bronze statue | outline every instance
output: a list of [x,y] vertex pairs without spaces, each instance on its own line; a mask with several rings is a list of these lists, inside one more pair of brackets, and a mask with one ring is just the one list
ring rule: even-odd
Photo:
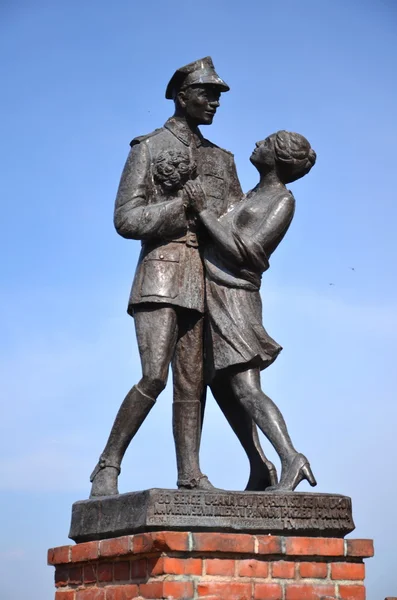
[[[128,393],[118,412],[105,448],[91,476],[92,486],[91,497],[118,494],[117,481],[123,456],[131,440],[145,419],[166,384],[170,363],[173,370],[173,430],[177,455],[178,487],[184,489],[211,489],[212,485],[199,468],[199,449],[204,401],[203,336],[205,305],[205,287],[202,254],[209,239],[201,217],[197,217],[195,204],[190,205],[186,187],[191,180],[200,181],[200,190],[205,196],[206,207],[218,218],[243,198],[232,154],[216,146],[203,137],[197,126],[211,124],[219,104],[221,93],[229,90],[228,86],[216,73],[211,59],[207,57],[177,70],[168,84],[165,97],[175,101],[175,113],[162,127],[147,135],[133,139],[130,152],[122,175],[116,200],[114,220],[117,233],[128,239],[142,240],[142,247],[129,302],[128,312],[134,317],[143,375],[141,379]],[[218,393],[218,402],[244,447],[250,460],[251,472],[248,489],[263,489],[276,482],[274,466],[263,455],[252,419],[240,402],[226,401],[223,393]]]
[[[91,476],[91,498],[73,503],[69,537],[79,543],[151,531],[228,532],[341,538],[354,529],[350,498],[337,494],[293,492],[303,479],[313,486],[317,485],[308,458],[294,447],[284,419],[276,405],[261,389],[260,372],[274,362],[282,348],[263,327],[260,288],[263,273],[269,268],[269,260],[287,232],[294,215],[295,200],[287,185],[308,174],[317,158],[307,139],[297,133],[279,131],[258,142],[250,158],[259,173],[259,183],[244,196],[236,172],[233,155],[204,138],[197,126],[212,124],[222,94],[230,88],[217,74],[209,56],[177,70],[167,86],[166,97],[174,101],[175,113],[159,130],[133,140],[117,194],[114,217],[116,231],[125,238],[140,240],[142,247],[127,309],[134,319],[143,377],[128,393],[117,414],[105,447]],[[173,370],[173,429],[178,469],[177,490],[155,488],[118,494],[118,476],[125,451],[166,385],[170,364]],[[215,489],[200,469],[199,451],[206,390],[210,390],[243,447],[250,462],[250,475],[244,492]],[[273,446],[282,462],[279,482],[274,465],[266,457],[258,440],[259,428]]]
[[296,451],[290,439],[284,419],[275,404],[262,392],[260,384],[260,371],[272,363],[282,349],[268,334],[262,324],[262,307],[259,292],[262,273],[269,268],[269,258],[283,238],[293,218],[295,207],[294,196],[284,185],[306,175],[315,163],[316,156],[308,141],[301,135],[284,131],[280,131],[257,143],[250,159],[260,173],[260,180],[257,186],[247,194],[246,198],[220,218],[213,212],[199,179],[187,182],[185,187],[190,200],[190,205],[196,212],[211,238],[212,243],[207,243],[204,250],[207,313],[206,366],[215,391],[226,386],[270,441],[279,455],[282,466],[281,478],[279,483],[269,487],[267,491],[291,491],[305,478],[314,487],[316,482],[306,457]]

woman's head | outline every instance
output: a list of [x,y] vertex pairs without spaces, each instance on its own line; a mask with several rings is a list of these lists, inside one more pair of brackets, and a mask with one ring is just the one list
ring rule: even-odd
[[280,179],[284,184],[293,182],[307,174],[315,163],[316,159],[316,154],[305,137],[299,134],[282,130],[269,136],[261,142],[257,142],[256,147],[250,159],[261,174],[265,174],[271,170],[275,170]]

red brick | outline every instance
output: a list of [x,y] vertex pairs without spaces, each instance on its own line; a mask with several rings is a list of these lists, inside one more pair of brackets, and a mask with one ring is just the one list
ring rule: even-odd
[[293,562],[281,561],[277,561],[272,564],[272,576],[275,578],[289,579],[294,578],[295,574],[295,563]]
[[336,538],[318,538],[296,537],[288,537],[285,539],[286,543],[286,555],[311,556],[344,556],[344,540]]
[[130,546],[131,536],[121,536],[123,537],[113,538],[108,540],[104,540],[100,542],[100,547],[99,552],[101,557],[115,557],[125,555],[130,552]]
[[183,600],[192,599],[194,595],[193,582],[189,581],[173,581],[165,580],[163,588],[163,595],[171,600],[175,599],[179,599]]
[[97,573],[98,581],[101,582],[108,582],[113,580],[113,564],[111,563],[99,563],[97,569]]
[[193,548],[195,551],[208,552],[223,552],[254,553],[254,536],[246,534],[231,534],[209,533],[197,533],[193,535]]
[[148,559],[148,576],[168,574],[180,575],[184,574],[184,564],[185,560],[180,558],[174,558],[166,556],[162,557],[157,557]]
[[269,566],[268,562],[258,560],[254,559],[247,559],[239,561],[238,573],[240,577],[248,577],[265,578],[268,576]]
[[206,559],[206,575],[233,576],[235,571],[235,561],[230,559]]
[[203,571],[202,559],[198,558],[193,558],[185,560],[184,561],[184,574],[189,575],[201,575]]
[[331,578],[339,580],[364,580],[365,576],[365,565],[362,563],[332,563],[331,566]]
[[70,546],[63,546],[59,547],[48,549],[48,565],[54,565],[61,564],[70,562]]
[[65,586],[68,584],[69,576],[69,567],[63,566],[57,566],[55,570],[55,583],[56,587]]
[[159,599],[163,598],[163,582],[152,582],[148,583],[139,585],[139,593],[143,598],[150,599]]
[[[201,575],[202,571],[202,560],[198,558],[183,559],[179,558],[165,557],[160,559],[149,559],[149,571],[152,575],[164,574],[185,575],[183,574]],[[161,566],[159,568],[159,562]]]
[[109,587],[106,588],[106,600],[134,600],[138,595],[138,585],[119,585],[121,586]]
[[71,562],[82,562],[88,560],[94,560],[98,558],[99,554],[99,542],[95,541],[91,541],[93,542],[82,543],[71,547]]
[[135,560],[131,562],[131,579],[142,579],[146,577],[147,575],[147,565],[148,561],[145,559],[138,559],[140,560]]
[[365,587],[362,585],[339,585],[339,592],[341,600],[365,600],[366,595],[365,591]]
[[189,575],[201,575],[203,570],[202,560],[199,558],[193,558],[185,560],[184,561],[184,574]]
[[279,584],[273,583],[255,583],[254,598],[256,600],[281,600],[283,597],[283,593],[282,588]]
[[345,539],[346,545],[346,556],[352,556],[357,557],[366,558],[374,556],[374,551],[373,540],[369,539]]
[[188,532],[151,532],[153,533],[138,534],[133,537],[133,550],[134,554],[153,552],[183,551],[188,550]]
[[325,597],[335,598],[337,597],[334,585],[323,585],[311,584],[287,584],[286,591],[285,600],[321,600]]
[[88,588],[83,590],[77,591],[76,592],[76,600],[105,600],[105,589],[103,588],[98,588],[94,587],[96,588]]
[[83,579],[84,583],[93,583],[97,582],[97,565],[95,564],[86,564],[88,565],[84,565],[83,574]]
[[258,554],[283,554],[282,547],[282,538],[278,536],[273,536],[269,535],[267,536],[261,535],[257,535],[258,545]]
[[69,584],[78,585],[82,584],[83,582],[83,572],[82,567],[71,567],[69,570]]
[[212,595],[220,599],[229,600],[251,600],[251,583],[244,583],[231,581],[227,582],[207,581],[209,582],[199,582],[197,586],[198,596],[200,597]]
[[75,598],[75,592],[74,590],[72,591],[57,591],[55,595],[55,600],[74,600]]
[[301,577],[306,578],[324,578],[327,576],[328,566],[326,563],[312,562],[301,562],[299,569]]
[[119,581],[126,581],[130,579],[130,562],[128,561],[123,561],[121,562],[116,562],[114,565],[114,580]]

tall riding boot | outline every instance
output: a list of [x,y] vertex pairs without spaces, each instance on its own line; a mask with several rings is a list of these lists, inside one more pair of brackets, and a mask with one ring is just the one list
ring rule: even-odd
[[198,400],[193,402],[173,402],[173,429],[176,451],[178,478],[177,484],[178,488],[187,489],[214,489],[206,476],[202,474],[199,464],[199,452],[201,429],[201,404]]
[[120,472],[120,466],[122,459],[129,444],[148,414],[155,402],[155,400],[141,392],[135,385],[126,396],[118,412],[106,445],[104,450],[90,478],[92,485],[90,497],[113,495],[118,494],[117,479]]

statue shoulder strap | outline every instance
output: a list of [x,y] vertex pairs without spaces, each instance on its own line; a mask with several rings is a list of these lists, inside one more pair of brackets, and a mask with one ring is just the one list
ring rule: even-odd
[[159,128],[148,134],[140,136],[135,137],[130,143],[131,147],[155,136],[162,132],[164,128]]

